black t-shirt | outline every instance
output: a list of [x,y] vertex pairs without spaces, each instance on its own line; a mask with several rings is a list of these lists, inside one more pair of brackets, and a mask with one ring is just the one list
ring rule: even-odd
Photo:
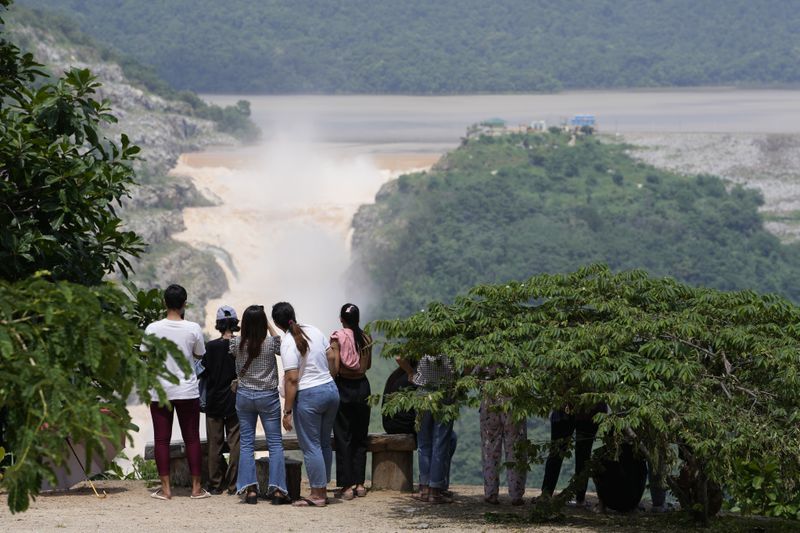
[[[401,411],[390,417],[382,414],[383,428],[389,434],[412,433],[416,433],[415,428],[416,414],[414,410],[408,411]],[[383,396],[385,400],[387,395],[414,387],[409,381],[407,375],[403,369],[398,368],[388,378],[384,389]]]
[[206,353],[203,358],[202,362],[205,369],[204,374],[206,381],[206,415],[217,418],[231,416],[236,413],[235,393],[231,391],[230,385],[232,380],[236,378],[235,358],[229,354],[229,340],[220,338],[206,343]]

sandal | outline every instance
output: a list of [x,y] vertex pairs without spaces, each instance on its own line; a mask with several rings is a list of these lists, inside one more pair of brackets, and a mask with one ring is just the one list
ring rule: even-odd
[[425,485],[420,485],[418,493],[412,493],[411,498],[418,501],[427,502],[430,491],[429,487]]
[[292,502],[288,495],[277,489],[272,495],[271,500],[271,505],[283,505],[292,503]]
[[340,490],[339,497],[342,499],[348,501],[352,500],[355,498],[355,494],[352,488],[348,488],[341,491]]
[[250,504],[257,504],[258,500],[258,496],[257,492],[253,491],[248,491],[246,494],[245,499],[245,503]]
[[487,503],[493,505],[499,505],[499,500],[497,495],[492,495],[484,498],[485,503]]
[[447,495],[442,491],[435,491],[435,489],[430,491],[427,499],[427,503],[436,504],[444,504],[453,503],[453,498]]
[[363,488],[357,488],[356,491],[356,496],[361,497],[365,497],[367,493],[367,491],[366,487],[361,487]]
[[200,494],[196,495],[191,495],[190,498],[193,499],[203,499],[211,497],[211,495],[207,490],[203,489],[203,490]]
[[324,507],[328,504],[325,499],[315,500],[314,499],[301,497],[301,498],[293,502],[292,501],[292,506],[299,507]]
[[162,500],[170,500],[172,496],[165,496],[161,488],[159,488],[159,489],[152,493],[150,495],[151,498]]

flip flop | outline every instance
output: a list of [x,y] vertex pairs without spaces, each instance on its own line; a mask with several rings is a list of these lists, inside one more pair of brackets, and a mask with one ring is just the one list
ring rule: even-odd
[[159,488],[159,489],[152,493],[150,495],[151,498],[162,500],[167,500],[171,499],[162,494],[162,489]]
[[293,502],[292,501],[292,506],[299,507],[325,507],[328,503],[324,500],[313,500],[309,498],[301,498]]
[[191,495],[190,498],[193,499],[203,499],[211,497],[211,495],[208,491],[204,489],[202,493],[198,495]]

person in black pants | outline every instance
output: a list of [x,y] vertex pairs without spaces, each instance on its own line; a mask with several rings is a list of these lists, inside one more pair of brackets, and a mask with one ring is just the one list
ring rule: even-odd
[[[236,493],[240,445],[239,421],[236,410],[235,394],[231,389],[231,381],[236,378],[235,360],[229,353],[229,344],[234,332],[239,331],[238,320],[235,310],[229,306],[222,306],[217,310],[216,329],[222,334],[219,338],[206,343],[206,352],[202,361],[205,370],[203,374],[206,381],[206,428],[208,447],[208,492],[217,495],[226,490],[231,494]],[[230,453],[229,460],[226,464],[223,454],[226,443]]]
[[[391,416],[382,413],[382,424],[384,429],[387,434],[414,434],[416,437],[416,410],[411,410],[398,412]],[[387,400],[388,396],[394,393],[416,388],[409,380],[406,372],[401,368],[396,368],[387,379],[383,393],[382,402]]]
[[[591,418],[602,409],[599,405],[589,413],[572,414],[565,411],[553,411],[550,416],[551,428],[551,449],[545,465],[545,473],[542,486],[542,497],[552,496],[559,478],[564,455],[568,447],[568,441],[575,433],[575,471],[577,476],[583,471],[590,458],[594,441],[598,428]],[[585,481],[577,487],[574,503],[579,506],[584,506],[588,480],[588,476]]]
[[331,337],[331,347],[338,361],[338,374],[335,378],[340,397],[339,409],[334,424],[334,448],[336,452],[336,464],[337,484],[341,489],[340,495],[342,499],[351,500],[356,496],[362,497],[366,495],[365,481],[369,423],[371,410],[367,400],[371,393],[370,385],[365,373],[371,366],[372,339],[359,328],[360,313],[358,307],[352,304],[345,304],[340,310],[340,318],[343,328],[333,333]]

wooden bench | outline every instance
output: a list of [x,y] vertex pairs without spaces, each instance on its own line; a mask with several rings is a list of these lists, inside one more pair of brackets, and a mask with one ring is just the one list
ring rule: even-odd
[[[413,483],[413,453],[416,448],[416,441],[413,434],[392,434],[375,433],[369,435],[368,451],[372,454],[372,490],[383,490],[411,491]],[[170,474],[172,483],[177,486],[190,486],[191,480],[183,440],[170,442]],[[300,450],[296,434],[288,433],[283,436],[284,450]],[[204,485],[207,481],[207,459],[208,453],[206,440],[201,438],[201,447],[203,460],[202,475]],[[260,436],[255,438],[254,451],[267,451],[266,436]],[[151,441],[145,447],[145,459],[154,459],[154,446]],[[289,475],[289,463],[287,463],[287,479]],[[286,484],[292,484],[289,479]]]

